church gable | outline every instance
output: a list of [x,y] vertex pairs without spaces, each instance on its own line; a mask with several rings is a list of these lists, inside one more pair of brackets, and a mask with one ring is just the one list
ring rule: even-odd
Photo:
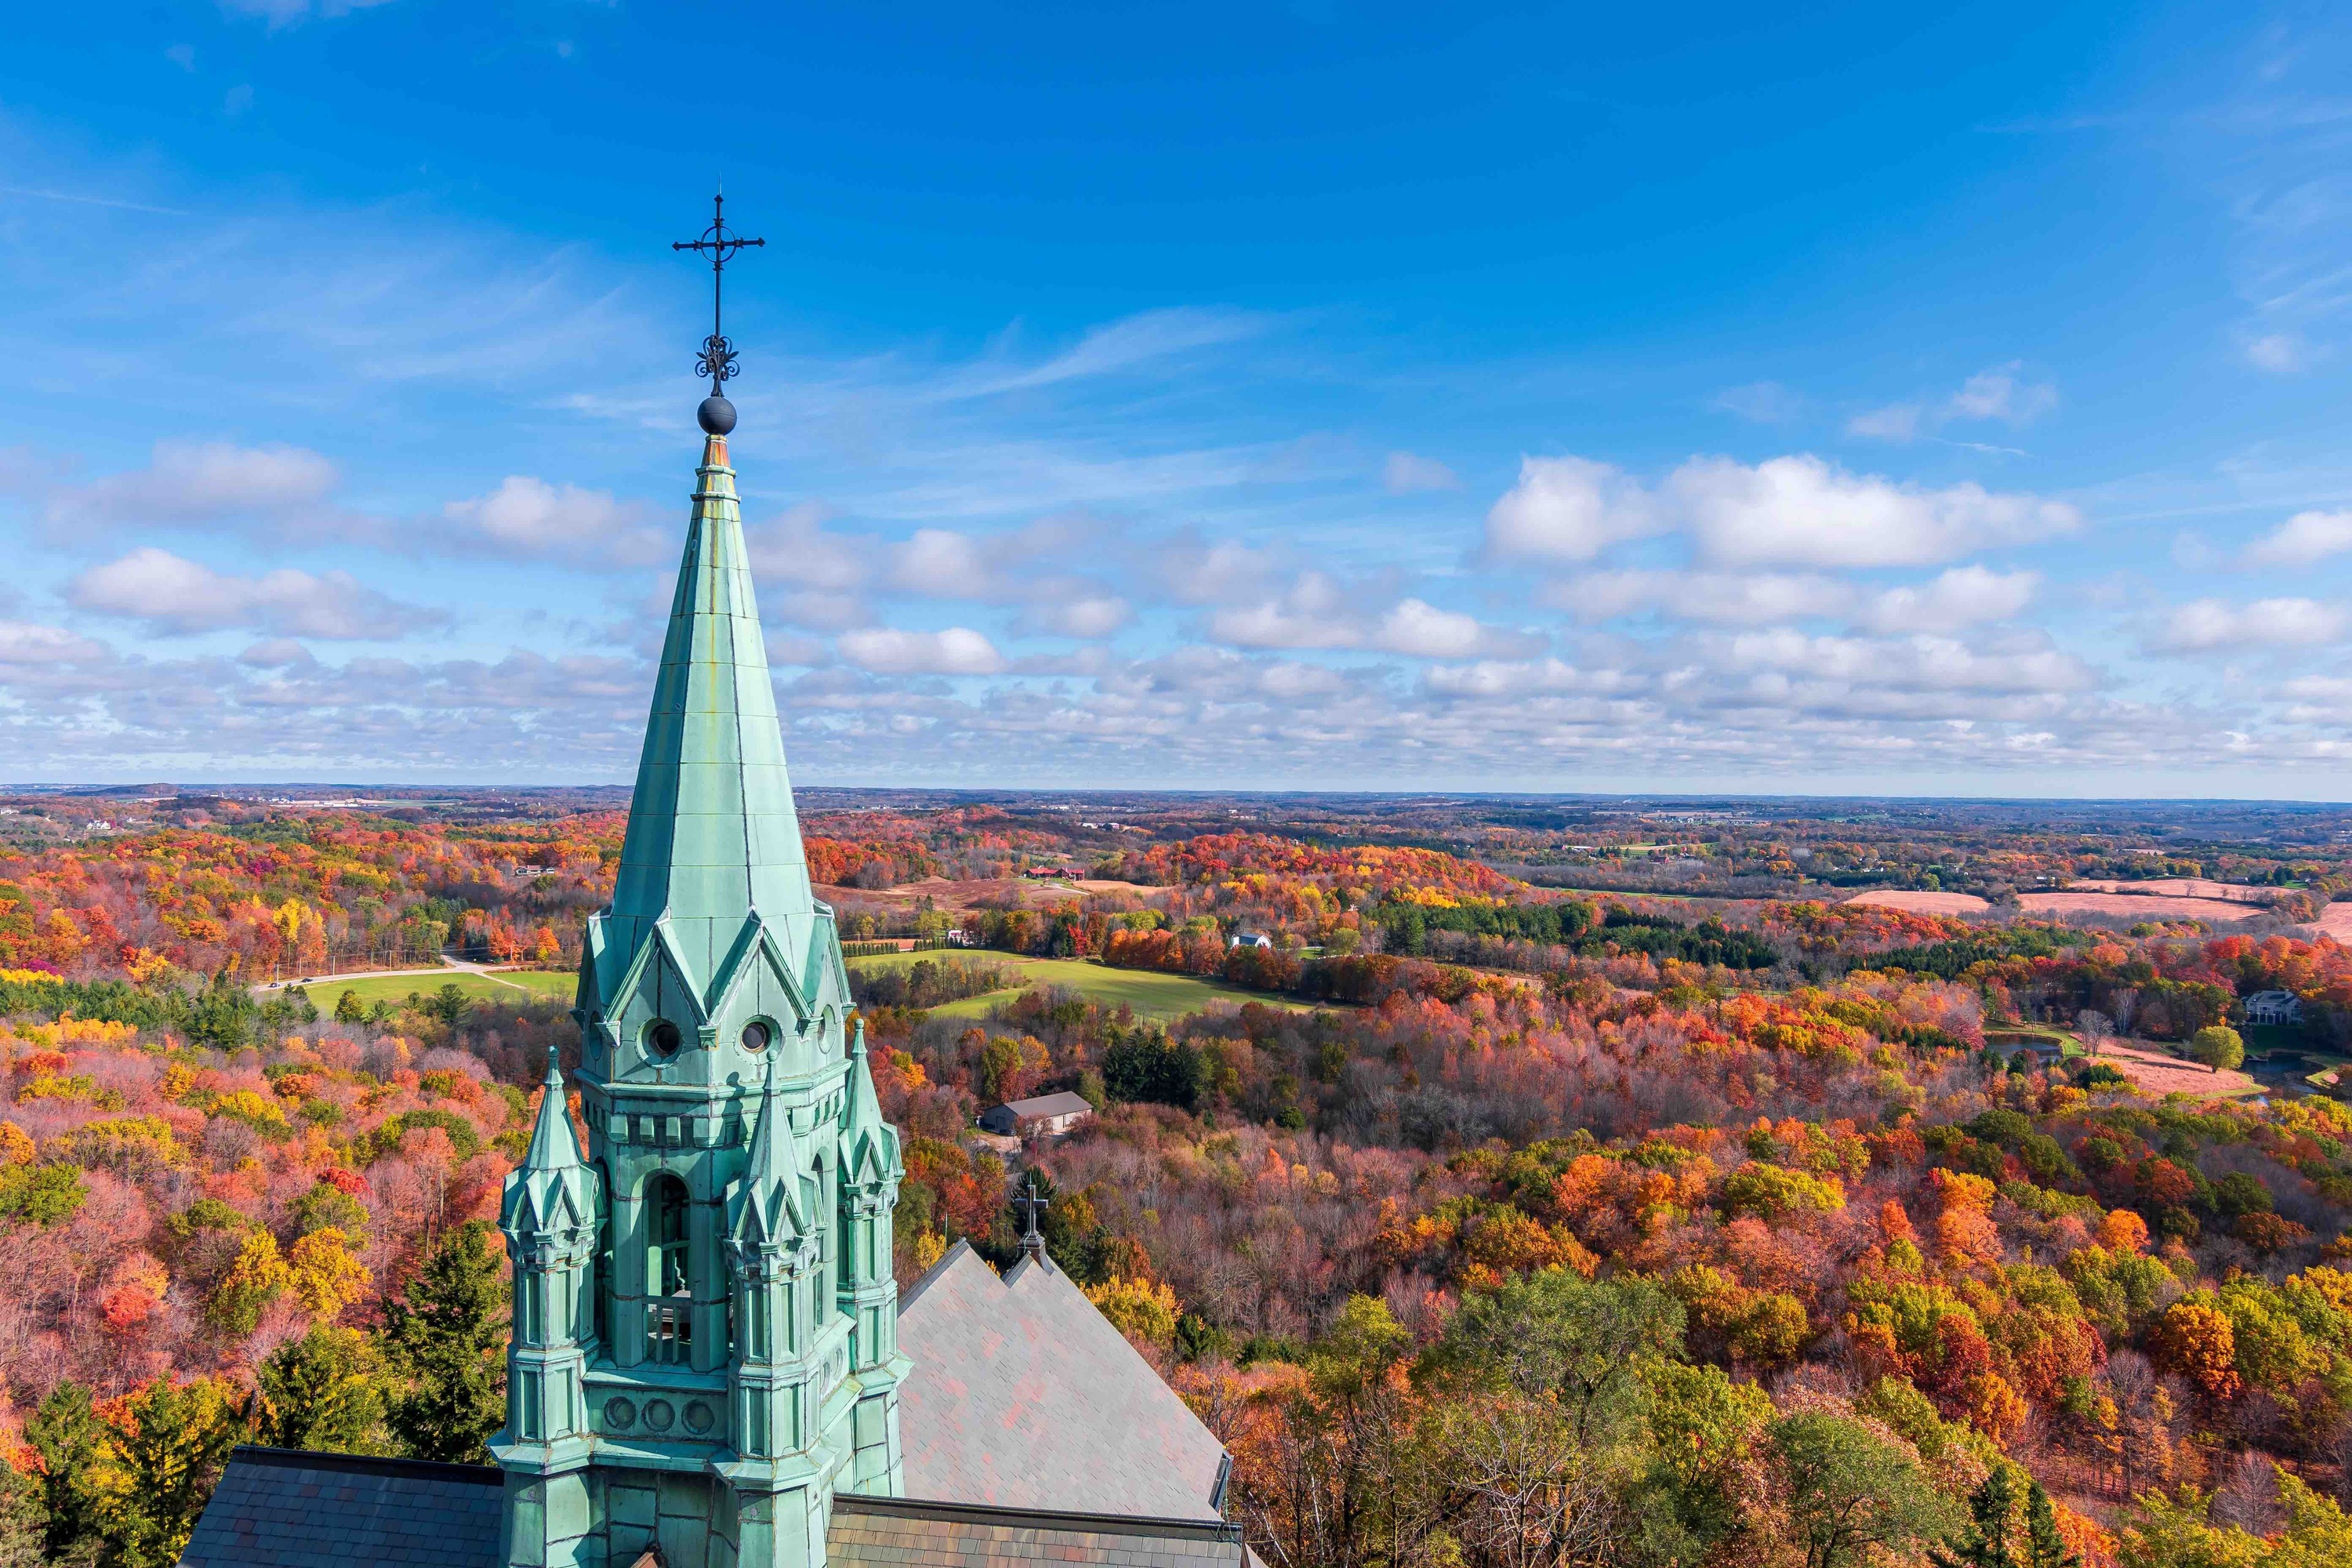
[[898,1322],[899,1345],[913,1365],[901,1388],[901,1425],[908,1496],[1020,1509],[1067,1508],[1074,1500],[1098,1500],[1115,1512],[1178,1520],[1218,1520],[1226,1463],[1223,1447],[1125,1338],[1057,1268],[1024,1259],[1001,1279],[966,1242],[961,1242],[906,1295]]

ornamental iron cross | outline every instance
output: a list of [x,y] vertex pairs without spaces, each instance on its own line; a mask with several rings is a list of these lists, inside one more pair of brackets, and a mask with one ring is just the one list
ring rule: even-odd
[[721,394],[724,381],[735,375],[737,353],[721,330],[721,296],[724,265],[740,248],[764,247],[764,238],[742,238],[728,228],[723,220],[723,195],[714,194],[714,222],[693,242],[673,242],[673,251],[693,251],[709,256],[714,276],[713,331],[704,342],[696,365],[697,374],[711,376],[713,395]]
[[1024,1249],[1034,1255],[1043,1252],[1043,1238],[1038,1230],[1038,1214],[1048,1205],[1050,1200],[1037,1194],[1034,1173],[1031,1173],[1027,1179],[1025,1195],[1016,1196],[1013,1202],[1027,1208],[1027,1227],[1023,1239]]

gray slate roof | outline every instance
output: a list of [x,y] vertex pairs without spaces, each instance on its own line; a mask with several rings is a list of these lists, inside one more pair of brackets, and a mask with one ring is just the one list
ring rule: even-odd
[[870,1564],[877,1568],[983,1568],[1007,1563],[1095,1563],[1127,1568],[1244,1568],[1244,1548],[1236,1530],[1212,1522],[1127,1518],[837,1495],[827,1531],[827,1568]]
[[1091,1114],[1095,1109],[1091,1103],[1076,1093],[1066,1090],[1007,1102],[997,1109],[1011,1111],[1016,1118],[1048,1117],[1077,1113]]
[[503,1479],[496,1468],[402,1459],[337,1455],[241,1446],[235,1449],[180,1561],[182,1568],[358,1568],[364,1564],[400,1564],[425,1568],[483,1568],[499,1558]]
[[900,1425],[908,1498],[1049,1510],[1076,1501],[1100,1514],[1214,1521],[1226,1466],[1223,1447],[1144,1359],[1059,1269],[1022,1260],[1002,1279],[962,1241],[907,1294],[898,1318],[898,1342],[914,1365],[901,1390]]

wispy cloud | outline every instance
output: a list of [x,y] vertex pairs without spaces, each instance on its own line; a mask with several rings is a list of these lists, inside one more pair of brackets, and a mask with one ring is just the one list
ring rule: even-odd
[[0,185],[0,195],[8,195],[156,216],[185,217],[194,216],[185,210],[84,193],[11,185]]

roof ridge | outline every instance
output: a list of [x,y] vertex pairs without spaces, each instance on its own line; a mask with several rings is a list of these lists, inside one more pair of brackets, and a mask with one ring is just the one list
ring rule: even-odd
[[1185,1539],[1242,1541],[1242,1526],[1228,1521],[1086,1512],[839,1492],[834,1498],[834,1511],[936,1518],[1012,1526],[1022,1524],[1049,1528],[1058,1525],[1096,1533],[1173,1537]]
[[359,1455],[320,1450],[295,1449],[242,1443],[232,1449],[228,1461],[286,1468],[315,1468],[362,1474],[418,1476],[502,1489],[505,1473],[496,1467],[385,1456]]
[[962,1254],[978,1255],[967,1237],[959,1237],[941,1258],[911,1286],[900,1293],[898,1311],[901,1316],[928,1288],[945,1274],[950,1265]]

